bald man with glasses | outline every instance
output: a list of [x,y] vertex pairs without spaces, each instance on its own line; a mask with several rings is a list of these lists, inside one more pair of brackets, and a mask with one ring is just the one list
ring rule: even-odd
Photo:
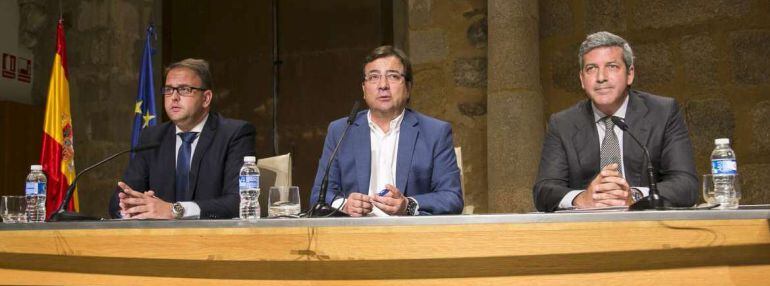
[[255,134],[254,126],[244,121],[228,119],[210,110],[213,95],[209,65],[204,59],[187,59],[170,65],[166,70],[165,83],[161,90],[164,97],[164,109],[170,121],[143,129],[139,145],[160,144],[156,149],[139,152],[132,158],[110,203],[109,210],[111,217],[129,219],[225,219],[239,216],[239,202],[238,177],[244,156],[254,156]]

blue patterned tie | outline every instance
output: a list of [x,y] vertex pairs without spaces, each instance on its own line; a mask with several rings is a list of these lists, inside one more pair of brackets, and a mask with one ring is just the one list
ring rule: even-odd
[[176,184],[175,195],[176,201],[183,201],[188,187],[192,144],[197,136],[199,132],[184,132],[178,134],[183,142],[178,150],[175,181],[176,179]]

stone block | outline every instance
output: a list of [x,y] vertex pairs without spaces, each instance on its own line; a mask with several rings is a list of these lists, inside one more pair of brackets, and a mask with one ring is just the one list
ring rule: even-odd
[[478,48],[483,48],[487,46],[488,34],[488,28],[487,17],[485,16],[477,20],[471,24],[468,28],[466,32],[466,36],[469,42],[473,47]]
[[462,115],[471,117],[480,116],[486,115],[487,111],[486,103],[482,102],[467,102],[463,103],[458,103],[458,109]]
[[770,204],[770,191],[767,191],[767,187],[770,186],[770,164],[748,164],[740,165],[739,161],[739,172],[741,176],[741,187],[742,197],[739,204]]
[[432,69],[419,69],[414,71],[414,84],[411,91],[409,104],[415,109],[427,114],[443,114],[449,106],[448,101],[452,94],[451,84],[448,84],[450,80],[442,69],[430,68]]
[[539,14],[540,38],[546,38],[557,35],[571,35],[574,31],[574,23],[572,11],[568,1],[552,0],[545,0],[539,2]]
[[419,64],[444,61],[448,53],[448,47],[446,41],[445,30],[435,29],[430,30],[416,31],[411,31],[409,36],[410,52],[410,58],[415,65]]
[[409,25],[411,29],[419,29],[427,27],[431,24],[431,12],[432,0],[409,0],[408,5]]
[[453,71],[455,85],[463,87],[479,88],[486,87],[487,81],[487,58],[483,57],[475,57],[473,58],[461,58],[455,59]]
[[735,129],[735,119],[729,102],[721,98],[708,99],[690,100],[686,105],[684,109],[690,137],[692,142],[696,161],[704,160],[708,159],[714,147],[714,139],[719,138],[733,138],[733,134]]
[[628,17],[628,26],[639,30],[643,30],[647,28],[666,28],[678,26],[686,26],[704,23],[708,21],[726,18],[738,18],[748,16],[751,12],[752,0],[682,0],[678,1],[660,0],[638,0],[627,10],[631,11]]
[[729,37],[733,51],[732,54],[732,70],[733,78],[737,83],[746,84],[767,84],[770,80],[770,31],[764,30],[752,30],[748,31],[740,31],[731,33]]
[[592,33],[600,31],[609,31],[617,34],[626,30],[626,26],[624,14],[622,13],[624,1],[618,0],[600,0],[596,1],[586,1],[586,15],[588,15],[585,20],[587,33]]
[[635,77],[633,85],[641,89],[653,90],[655,86],[665,85],[670,83],[674,80],[675,70],[671,49],[668,43],[662,42],[658,42],[649,44],[635,45],[631,44],[635,57]]
[[44,3],[40,3],[33,1],[19,1],[19,44],[25,47],[32,49],[37,45],[39,39],[36,37],[45,26],[51,24],[46,13]]
[[580,42],[576,42],[565,47],[557,51],[553,54],[553,59],[549,65],[552,84],[556,87],[563,90],[576,93],[583,93],[583,92],[579,78],[579,72],[578,53]]
[[691,85],[691,88],[710,87],[716,86],[718,82],[717,75],[717,57],[716,45],[711,37],[706,35],[697,35],[695,36],[686,36],[682,39],[680,51],[683,58],[683,62],[686,72],[684,73],[685,79],[685,84]]
[[766,100],[759,103],[754,106],[751,111],[752,123],[751,127],[753,139],[752,149],[760,153],[770,153],[770,101]]

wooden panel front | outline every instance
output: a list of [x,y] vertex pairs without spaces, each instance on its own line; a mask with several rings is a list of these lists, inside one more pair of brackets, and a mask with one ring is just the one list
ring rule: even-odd
[[4,231],[0,232],[0,273],[4,283],[149,284],[216,284],[225,281],[249,284],[271,282],[302,285],[345,284],[403,284],[440,285],[448,283],[479,284],[518,282],[556,284],[590,284],[614,282],[631,285],[674,280],[690,284],[753,284],[766,278],[770,267],[770,235],[768,220],[649,221],[623,222],[441,225],[430,226],[299,227],[251,228],[123,229]]

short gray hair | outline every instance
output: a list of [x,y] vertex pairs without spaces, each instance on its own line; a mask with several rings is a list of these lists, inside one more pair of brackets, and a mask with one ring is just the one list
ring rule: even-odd
[[612,47],[614,46],[621,47],[623,51],[623,59],[628,72],[633,64],[634,59],[633,52],[628,42],[619,36],[605,31],[601,31],[588,35],[582,43],[580,47],[578,56],[580,68],[581,71],[583,68],[583,56],[587,53],[596,48],[603,47]]
[[189,58],[181,61],[170,64],[165,70],[164,76],[167,76],[170,71],[177,68],[186,68],[192,70],[201,80],[203,86],[201,88],[209,90],[213,88],[212,85],[211,75],[209,67],[209,64],[206,60]]

